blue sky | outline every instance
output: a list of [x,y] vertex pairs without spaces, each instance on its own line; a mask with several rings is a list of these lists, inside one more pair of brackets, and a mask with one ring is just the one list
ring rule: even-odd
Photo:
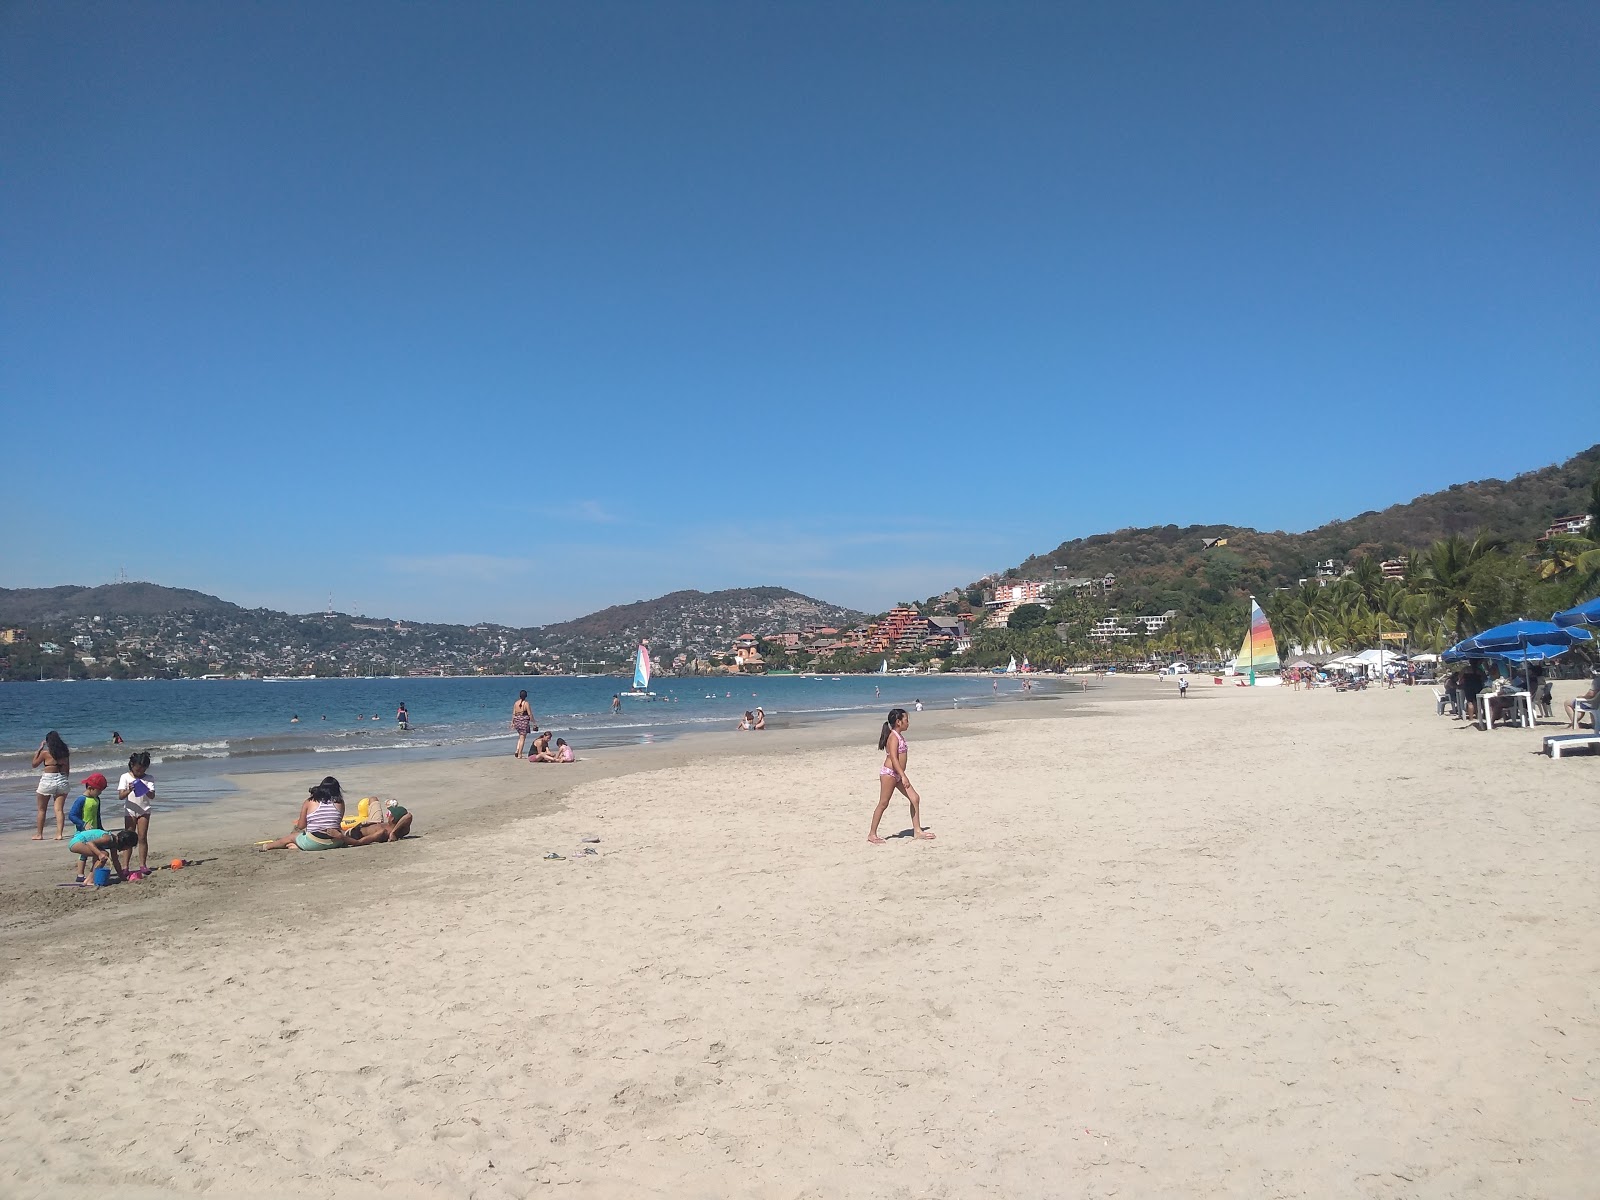
[[293,611],[323,607],[445,620],[540,623],[671,590],[774,583],[870,610],[944,589],[1072,537],[1131,525],[1219,521],[1298,530],[1465,479],[1514,474],[1592,444],[1600,350],[1600,9],[1593,5],[385,4],[20,4],[0,12],[0,374],[11,467],[0,478],[0,586],[96,583],[127,574]]

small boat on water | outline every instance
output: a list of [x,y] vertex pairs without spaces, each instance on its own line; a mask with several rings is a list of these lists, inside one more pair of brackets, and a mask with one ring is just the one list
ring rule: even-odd
[[621,692],[620,697],[624,699],[645,700],[653,700],[657,696],[649,690],[652,667],[647,642],[641,641],[636,652],[635,663],[635,671],[632,690]]

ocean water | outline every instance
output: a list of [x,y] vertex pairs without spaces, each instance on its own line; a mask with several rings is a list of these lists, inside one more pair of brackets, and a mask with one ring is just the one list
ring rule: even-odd
[[[624,701],[621,715],[610,713],[611,698],[631,681],[616,677],[385,678],[270,681],[91,681],[0,684],[0,830],[21,829],[34,821],[37,771],[28,765],[46,730],[57,730],[72,749],[73,786],[93,769],[103,771],[114,785],[131,751],[149,749],[162,805],[193,803],[219,798],[224,773],[269,770],[302,771],[316,778],[355,763],[508,753],[515,743],[509,716],[519,689],[527,689],[539,725],[567,739],[578,750],[663,740],[697,730],[734,729],[746,709],[763,706],[771,727],[912,706],[917,698],[929,707],[976,706],[1020,698],[1023,686],[1017,677],[849,676],[676,677],[654,680],[655,701]],[[1035,694],[1079,684],[1034,679]],[[394,714],[402,701],[409,710],[411,730],[399,730]],[[126,745],[112,746],[112,731],[120,732]]]

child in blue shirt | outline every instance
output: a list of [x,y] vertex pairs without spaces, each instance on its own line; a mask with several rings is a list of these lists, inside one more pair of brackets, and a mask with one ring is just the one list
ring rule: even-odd
[[[100,814],[101,794],[108,785],[107,777],[96,771],[81,782],[86,793],[76,800],[68,812],[68,819],[73,823],[78,834],[101,831],[101,818]],[[78,878],[81,882],[87,871],[89,854],[82,854],[80,864],[81,872]]]

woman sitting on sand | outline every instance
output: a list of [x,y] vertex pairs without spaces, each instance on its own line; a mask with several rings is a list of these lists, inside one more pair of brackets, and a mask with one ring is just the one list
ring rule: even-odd
[[545,731],[539,734],[528,749],[526,757],[528,762],[551,763],[559,761],[558,757],[550,748],[551,732]]
[[767,727],[763,708],[758,707],[755,711],[755,715],[752,725],[753,730],[763,730]]
[[283,838],[260,845],[259,850],[294,849],[311,852],[346,847],[357,843],[341,831],[340,824],[344,809],[344,800],[337,780],[330,776],[312,788],[302,807],[291,834]]
[[755,729],[755,719],[753,714],[747,709],[743,718],[738,726],[738,731],[746,731]]

